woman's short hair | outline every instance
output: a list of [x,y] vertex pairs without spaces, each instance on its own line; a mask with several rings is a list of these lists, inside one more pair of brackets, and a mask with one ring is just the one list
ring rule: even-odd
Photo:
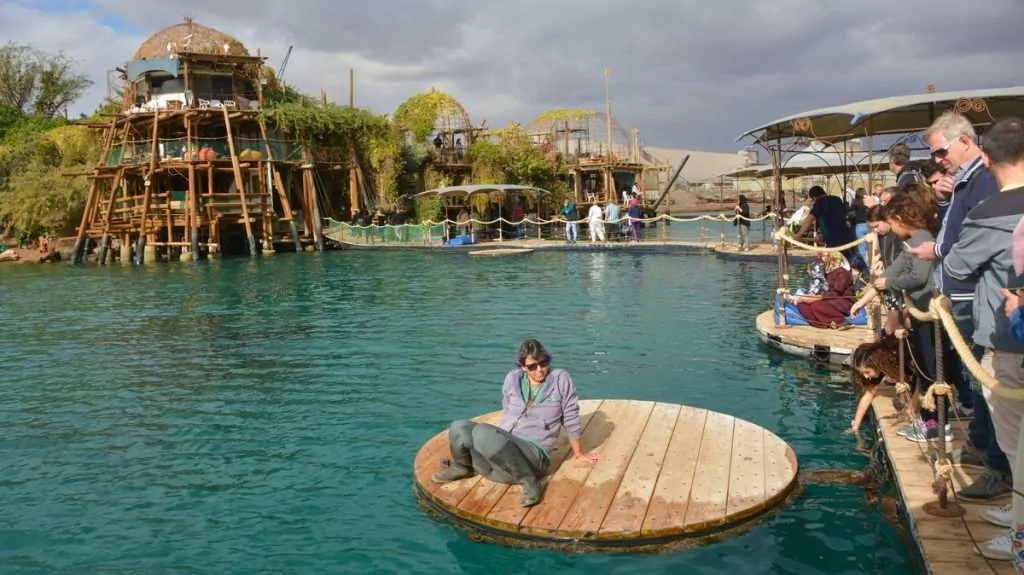
[[516,357],[516,365],[520,367],[524,366],[526,358],[531,357],[541,362],[551,362],[552,358],[541,342],[533,338],[523,341],[518,350]]

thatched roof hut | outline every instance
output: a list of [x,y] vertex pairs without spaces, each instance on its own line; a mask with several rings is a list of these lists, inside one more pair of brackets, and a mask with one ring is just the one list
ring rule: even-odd
[[235,38],[212,28],[197,24],[190,18],[186,18],[183,23],[172,25],[159,30],[142,44],[133,56],[133,60],[139,60],[165,58],[174,53],[186,52],[238,56],[250,56],[249,52],[243,44]]

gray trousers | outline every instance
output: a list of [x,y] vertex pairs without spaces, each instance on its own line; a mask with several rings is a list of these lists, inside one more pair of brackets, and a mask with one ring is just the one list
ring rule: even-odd
[[[515,468],[529,471],[537,480],[545,476],[551,463],[538,446],[493,425],[478,423],[468,420],[457,420],[452,423],[449,430],[449,438],[453,453],[453,458],[457,464],[462,456],[469,455],[475,473],[499,483],[510,484],[520,483],[515,476]],[[505,460],[510,457],[517,459],[511,465],[506,464]],[[514,450],[505,448],[514,446]]]
[[738,234],[740,249],[744,249],[749,247],[749,227],[742,224],[738,226]]

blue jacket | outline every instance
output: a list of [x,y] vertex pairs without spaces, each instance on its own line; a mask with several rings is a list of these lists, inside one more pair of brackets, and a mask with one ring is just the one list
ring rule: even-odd
[[[998,192],[999,186],[990,172],[979,157],[968,165],[956,182],[935,243],[935,253],[938,258],[943,259],[949,254],[960,237],[964,220],[971,211],[989,197]],[[936,284],[942,294],[954,301],[973,301],[977,280],[976,276],[956,278],[950,275],[944,266],[936,266]]]

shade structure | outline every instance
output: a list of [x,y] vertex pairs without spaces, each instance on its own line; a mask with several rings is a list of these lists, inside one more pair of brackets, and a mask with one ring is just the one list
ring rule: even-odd
[[751,137],[763,142],[779,139],[809,138],[833,141],[841,141],[869,135],[909,133],[925,129],[939,116],[947,110],[955,110],[963,114],[976,126],[985,126],[1002,116],[1024,116],[1024,86],[1003,88],[949,92],[940,92],[884,98],[819,109],[784,117],[746,132],[736,140]]
[[475,184],[469,185],[448,186],[425,191],[409,196],[415,198],[431,195],[450,195],[459,194],[472,195],[476,193],[482,193],[499,192],[503,193],[518,192],[532,192],[542,195],[551,195],[550,191],[540,188],[529,186],[506,184]]

